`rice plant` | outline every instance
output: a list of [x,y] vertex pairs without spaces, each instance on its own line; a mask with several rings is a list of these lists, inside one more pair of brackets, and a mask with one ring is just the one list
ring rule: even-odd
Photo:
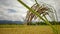
[[[29,15],[26,17],[29,22],[35,17],[37,16],[38,17],[41,19],[53,29],[54,34],[58,34],[58,32],[56,28],[50,24],[48,20],[45,15],[47,14],[48,15],[50,14],[46,11],[52,12],[50,13],[53,13],[50,8],[42,7],[45,5],[41,6],[39,5],[36,0],[35,0],[36,4],[34,4],[31,8],[23,2],[20,0],[18,0],[20,3],[28,9],[29,9],[29,12],[27,14]],[[43,16],[41,16],[42,14]],[[44,18],[42,17],[44,16]],[[35,5],[37,6],[34,6]],[[35,8],[36,7],[38,8]],[[55,21],[55,18],[54,19]]]

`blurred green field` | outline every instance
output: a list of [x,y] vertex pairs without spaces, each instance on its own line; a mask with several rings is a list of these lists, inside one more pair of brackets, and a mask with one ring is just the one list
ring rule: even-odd
[[[25,25],[0,25],[0,34],[53,34],[53,32],[51,27],[47,25],[38,25],[40,26],[36,25],[27,25],[29,26]],[[52,26],[56,26],[57,30],[58,30],[58,34],[60,34],[60,25],[54,25]]]

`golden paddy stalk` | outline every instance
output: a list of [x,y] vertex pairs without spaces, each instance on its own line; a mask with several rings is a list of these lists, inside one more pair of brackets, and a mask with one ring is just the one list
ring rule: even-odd
[[[54,34],[58,34],[58,32],[56,28],[50,24],[46,17],[45,18],[45,19],[41,17],[43,16],[40,16],[40,14],[34,10],[32,9],[23,2],[20,0],[18,0],[19,2],[20,3],[28,9],[31,11],[29,12],[31,12],[41,19],[53,29]],[[35,0],[37,4],[38,4],[36,0]]]

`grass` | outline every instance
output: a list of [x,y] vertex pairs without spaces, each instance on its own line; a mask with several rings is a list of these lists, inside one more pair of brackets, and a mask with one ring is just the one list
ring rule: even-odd
[[[0,25],[0,34],[53,34],[52,28],[50,26],[46,25],[38,25],[40,26],[36,25],[27,25],[29,26],[25,25]],[[58,29],[58,34],[60,34],[60,25],[56,25],[57,31]],[[54,24],[53,26],[55,26]]]
[[[37,10],[34,10],[24,3],[23,1],[19,0],[17,1],[22,4],[24,6],[29,10],[31,11],[29,12],[31,12],[41,19],[53,29],[54,34],[58,34],[58,32],[55,27],[51,25],[45,15],[43,19],[42,16],[37,12],[35,11]],[[38,4],[36,0],[34,1]],[[45,18],[45,19],[44,20],[44,18]]]

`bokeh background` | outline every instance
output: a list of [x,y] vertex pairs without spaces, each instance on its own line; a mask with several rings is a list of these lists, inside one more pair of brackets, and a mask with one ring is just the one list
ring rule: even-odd
[[[16,0],[0,0],[0,20],[5,20],[16,21],[20,21],[24,22],[26,14],[28,9],[27,9]],[[37,3],[43,2],[47,4],[51,5],[56,9],[58,17],[59,22],[60,20],[60,0],[36,0],[39,2]],[[35,1],[33,0],[21,0],[28,5],[30,8],[34,3],[35,5]],[[34,20],[37,21],[39,20]]]

